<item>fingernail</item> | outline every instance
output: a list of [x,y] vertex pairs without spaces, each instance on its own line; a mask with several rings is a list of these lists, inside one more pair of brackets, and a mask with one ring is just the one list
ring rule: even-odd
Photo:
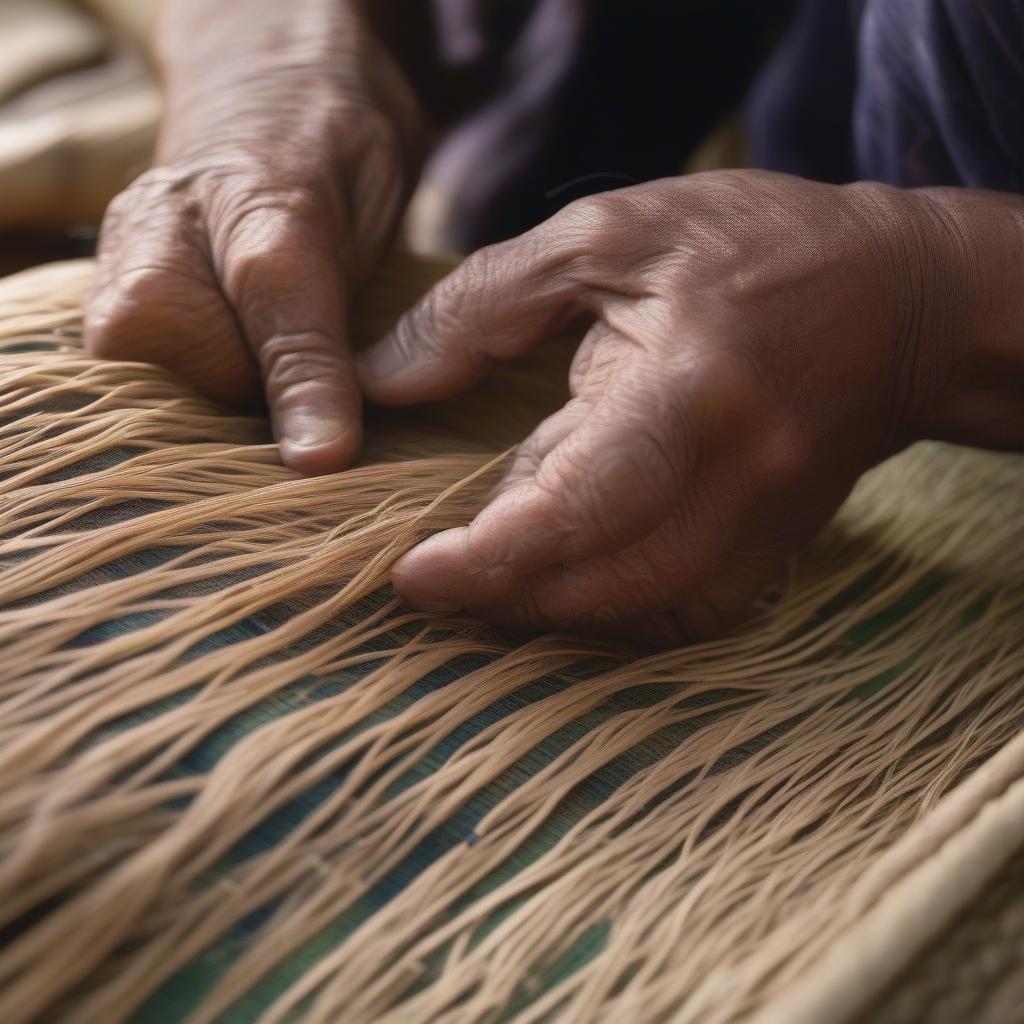
[[379,380],[385,380],[395,376],[407,369],[410,364],[396,346],[384,341],[375,344],[358,355],[357,360],[359,371],[369,377]]

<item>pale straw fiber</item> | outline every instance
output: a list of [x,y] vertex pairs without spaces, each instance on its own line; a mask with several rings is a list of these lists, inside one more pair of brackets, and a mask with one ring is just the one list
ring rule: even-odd
[[[281,467],[264,421],[220,410],[154,367],[86,359],[79,346],[80,305],[92,269],[87,263],[50,267],[0,284],[0,1022],[381,1022],[401,1024],[847,1020],[1020,845],[1020,728],[1024,715],[1024,463],[1020,458],[922,444],[871,474],[749,627],[717,643],[652,656],[556,635],[513,646],[469,620],[411,613],[387,590],[388,565],[419,536],[469,519],[500,471],[501,454],[560,401],[566,343],[500,371],[464,402],[370,419],[367,452],[357,469],[325,479],[303,480]],[[363,297],[358,334],[374,337],[440,270],[397,258]]]

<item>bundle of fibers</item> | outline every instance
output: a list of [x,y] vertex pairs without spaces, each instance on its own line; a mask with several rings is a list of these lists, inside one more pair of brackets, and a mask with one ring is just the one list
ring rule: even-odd
[[[498,371],[465,399],[369,420],[367,451],[351,471],[305,480],[281,466],[264,420],[220,409],[156,367],[91,360],[80,348],[80,306],[92,265],[73,262],[0,282],[0,1018],[3,1022],[380,1022],[388,1024],[799,1021],[852,1019],[1024,842],[1024,612],[1024,463],[1016,457],[921,444],[870,474],[749,625],[721,641],[656,654],[560,635],[511,644],[467,617],[410,612],[388,589],[389,564],[420,537],[470,520],[502,469],[505,451],[561,401],[569,339]],[[444,268],[396,257],[361,298],[356,335],[376,337]]]

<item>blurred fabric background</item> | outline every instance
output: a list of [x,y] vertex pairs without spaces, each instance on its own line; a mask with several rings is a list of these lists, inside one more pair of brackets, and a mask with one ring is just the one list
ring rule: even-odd
[[[148,165],[155,141],[160,112],[160,95],[147,54],[161,0],[0,0],[0,275],[51,260],[92,254],[105,205]],[[482,189],[472,188],[454,152],[470,170],[497,166],[464,144],[463,133],[454,132],[452,142],[435,155],[412,204],[403,232],[405,245],[419,252],[465,251],[467,238],[455,238],[449,229],[457,196],[463,206]],[[686,170],[742,165],[745,156],[737,117],[730,119],[687,159]],[[624,182],[586,173],[578,192],[618,186]],[[531,211],[530,217],[546,216],[576,194],[561,190],[549,207]],[[504,225],[502,236],[530,225],[503,217],[500,209],[487,215]],[[753,67],[759,30],[748,29],[744,63]],[[623,161],[595,157],[584,165],[584,170],[602,169]],[[542,194],[546,188],[525,179],[523,186]],[[580,169],[570,164],[562,177],[572,180]],[[703,64],[691,72],[707,86]],[[718,104],[728,110],[738,97],[729,95]],[[575,152],[578,143],[567,138],[568,151]],[[716,14],[713,27],[729,20]]]
[[155,138],[160,108],[159,93],[148,66],[145,44],[161,0],[1,0],[0,5],[0,275],[48,260],[90,254],[105,205],[148,164]]

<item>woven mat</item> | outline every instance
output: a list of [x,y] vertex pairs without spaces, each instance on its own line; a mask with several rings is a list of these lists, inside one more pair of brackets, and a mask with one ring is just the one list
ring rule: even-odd
[[[723,642],[653,655],[563,636],[512,646],[470,621],[409,613],[388,590],[387,565],[420,536],[471,517],[498,470],[495,457],[559,400],[566,344],[499,372],[465,401],[370,422],[365,462],[330,479],[302,480],[280,466],[263,421],[219,410],[154,367],[94,363],[80,351],[80,305],[92,267],[76,262],[0,282],[0,1021],[27,1021],[622,1022],[811,1021],[940,1019],[950,1000],[912,987],[917,965],[947,955],[949,930],[1014,882],[1024,835],[1024,539],[1024,460],[923,444],[867,476],[828,531],[798,560],[755,622]],[[398,259],[363,297],[357,333],[372,338],[442,269]],[[986,933],[1003,965],[991,975],[1010,993],[1017,961]]]
[[1019,851],[912,962],[862,1016],[863,1024],[919,1024],[922,1020],[939,1024],[970,1021],[974,1024],[1013,1024],[1024,1020],[1024,850]]

